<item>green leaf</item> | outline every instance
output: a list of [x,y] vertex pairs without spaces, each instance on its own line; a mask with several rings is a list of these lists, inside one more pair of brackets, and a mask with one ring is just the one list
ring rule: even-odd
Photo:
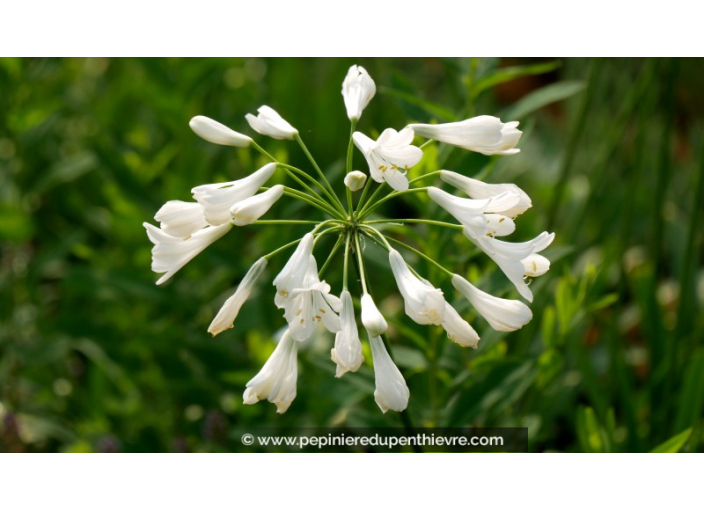
[[494,73],[479,80],[473,89],[473,93],[475,97],[485,90],[506,82],[525,76],[544,74],[552,71],[560,67],[561,62],[557,60],[553,61],[524,66],[515,66],[500,68]]
[[691,427],[664,442],[649,452],[652,453],[676,453],[680,451],[685,444],[689,438],[692,432],[692,428]]
[[585,88],[585,84],[580,81],[562,81],[539,89],[527,95],[511,107],[502,112],[501,118],[513,120],[520,119],[550,104],[564,100],[580,92]]

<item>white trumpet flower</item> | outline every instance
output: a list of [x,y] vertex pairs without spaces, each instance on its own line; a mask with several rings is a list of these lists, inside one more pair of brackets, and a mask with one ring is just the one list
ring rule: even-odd
[[515,229],[515,225],[512,219],[496,212],[511,209],[520,199],[519,195],[511,191],[507,191],[487,199],[481,200],[460,198],[434,187],[428,187],[428,194],[431,199],[456,218],[474,237],[491,236],[499,236],[511,234]]
[[[523,298],[531,302],[533,298],[532,292],[523,278],[526,274],[526,269],[523,260],[534,254],[539,253],[550,245],[554,238],[554,234],[542,233],[530,241],[518,243],[505,242],[491,237],[474,237],[473,233],[465,229],[465,235],[474,241],[499,267],[514,285]],[[544,261],[540,260],[540,268],[537,267],[538,261],[536,261],[536,271],[545,267]]]
[[452,278],[452,284],[463,296],[469,300],[471,304],[477,311],[490,325],[494,330],[507,332],[518,330],[530,321],[532,317],[532,313],[529,307],[522,302],[517,300],[509,300],[496,297],[482,291],[474,286],[461,276],[455,274]]
[[461,346],[476,349],[478,345],[479,336],[469,323],[463,319],[461,317],[454,307],[447,302],[445,306],[444,319],[442,325],[450,339]]
[[442,324],[444,317],[445,301],[442,291],[425,282],[421,281],[412,273],[399,253],[395,250],[390,250],[389,255],[390,265],[400,291],[404,299],[406,314],[417,323],[423,325],[431,324],[438,325]]
[[169,235],[180,238],[188,238],[195,232],[207,226],[208,224],[204,216],[204,211],[202,206],[196,202],[187,202],[176,200],[166,202],[159,210],[154,217],[156,221],[160,222],[160,227],[162,231]]
[[311,254],[305,275],[300,288],[295,288],[286,304],[284,316],[288,322],[291,336],[298,341],[303,341],[310,337],[317,325],[321,323],[331,332],[335,333],[341,330],[340,317],[335,313],[341,311],[342,303],[338,297],[330,294],[331,287],[319,279],[317,264],[315,259]]
[[418,136],[435,140],[486,155],[510,155],[518,153],[520,149],[515,148],[523,132],[517,129],[518,122],[503,123],[496,117],[484,115],[457,122],[433,125],[427,124],[411,124],[410,126]]
[[361,66],[353,65],[349,69],[342,86],[342,93],[347,113],[348,118],[353,121],[360,118],[364,109],[372,99],[376,92],[376,87],[374,82],[365,69]]
[[204,116],[197,116],[192,118],[189,124],[192,130],[199,136],[205,140],[215,144],[237,147],[247,147],[254,141],[249,137],[237,132],[222,124],[214,120]]
[[348,372],[356,372],[360,367],[364,359],[362,352],[362,345],[360,341],[354,313],[354,309],[352,299],[350,293],[345,289],[341,294],[341,310],[340,317],[341,329],[336,334],[334,347],[331,351],[331,357],[333,361],[337,366],[336,373],[336,377],[340,377]]
[[313,248],[314,238],[312,234],[308,233],[302,239],[282,270],[273,281],[277,291],[275,301],[277,308],[281,309],[286,307],[286,303],[291,299],[291,294],[295,288],[301,287],[305,278]]
[[386,333],[388,326],[386,321],[375,304],[372,297],[368,293],[364,293],[361,299],[361,320],[370,337],[380,336]]
[[519,199],[516,205],[501,211],[495,211],[514,219],[532,206],[532,202],[530,198],[521,188],[516,185],[511,183],[495,184],[490,184],[464,176],[455,172],[445,170],[441,170],[440,176],[442,180],[467,194],[470,197],[474,199],[488,199],[506,192],[512,192],[518,195]]
[[365,184],[367,179],[367,175],[360,171],[356,170],[349,173],[345,176],[344,182],[345,186],[353,192],[357,191],[363,188]]
[[208,331],[213,337],[224,331],[233,327],[233,324],[242,306],[248,299],[258,280],[264,271],[267,265],[267,259],[262,257],[251,267],[238,286],[234,294],[229,298],[225,302],[209,326]]
[[202,185],[192,189],[193,197],[203,208],[206,221],[214,227],[231,221],[232,217],[230,209],[238,203],[255,195],[258,190],[276,171],[276,163],[270,163],[245,178],[229,182]]
[[154,245],[152,249],[152,270],[156,273],[166,273],[157,280],[157,285],[162,284],[204,249],[227,233],[233,226],[228,223],[215,227],[206,227],[194,233],[187,239],[175,237],[148,223],[144,223],[149,238]]
[[277,406],[277,413],[285,413],[297,395],[297,355],[298,345],[287,331],[286,331],[272,354],[257,375],[247,383],[243,398],[245,404],[254,404],[261,400],[266,399]]
[[252,129],[261,134],[276,139],[294,139],[299,132],[285,120],[273,109],[265,105],[257,109],[258,113],[256,117],[252,114],[247,114],[245,117]]
[[242,226],[250,224],[256,221],[262,216],[267,213],[273,204],[283,195],[284,189],[283,185],[276,185],[263,193],[253,196],[235,204],[230,209],[233,223],[238,226]]
[[386,181],[395,191],[403,191],[408,189],[409,185],[405,172],[419,162],[423,155],[422,150],[410,144],[414,136],[413,130],[408,127],[399,132],[391,128],[385,129],[376,141],[359,132],[353,134],[354,143],[363,154],[369,166],[371,178],[380,183]]
[[384,414],[389,410],[400,412],[406,409],[410,393],[405,381],[399,370],[389,355],[380,336],[370,337],[370,344],[372,353],[376,388],[374,394],[375,400]]

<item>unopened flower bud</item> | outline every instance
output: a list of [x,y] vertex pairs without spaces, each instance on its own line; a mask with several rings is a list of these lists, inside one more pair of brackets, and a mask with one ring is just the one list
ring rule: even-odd
[[363,188],[366,182],[367,175],[360,171],[356,170],[347,174],[344,180],[344,184],[353,192],[357,191]]

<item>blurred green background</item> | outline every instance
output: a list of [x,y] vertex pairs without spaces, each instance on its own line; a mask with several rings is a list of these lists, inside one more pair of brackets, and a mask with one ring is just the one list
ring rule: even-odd
[[[359,373],[336,380],[330,354],[334,335],[322,334],[307,342],[299,356],[298,396],[286,414],[278,416],[269,402],[244,407],[241,393],[274,348],[273,337],[286,322],[273,304],[272,280],[287,258],[275,258],[232,329],[213,339],[205,330],[220,306],[255,259],[307,230],[258,225],[236,230],[210,247],[161,288],[150,270],[151,246],[142,227],[167,199],[188,200],[192,186],[242,177],[265,163],[256,152],[211,145],[193,135],[188,119],[201,113],[252,135],[242,116],[267,103],[293,124],[340,189],[349,129],[339,88],[350,64],[365,65],[379,89],[357,128],[370,135],[411,122],[453,121],[484,113],[522,122],[521,154],[501,159],[433,145],[413,174],[444,168],[496,182],[516,182],[533,198],[533,208],[519,218],[513,240],[527,240],[543,230],[556,231],[556,241],[545,253],[552,261],[551,271],[534,282],[533,322],[510,335],[493,332],[458,296],[444,276],[410,254],[404,254],[419,272],[439,286],[482,336],[478,351],[463,349],[448,340],[440,328],[417,326],[405,316],[383,253],[369,245],[367,266],[373,273],[374,296],[393,327],[389,340],[412,393],[407,416],[417,426],[527,426],[531,451],[649,451],[665,443],[664,450],[703,451],[704,347],[702,240],[704,77],[701,60],[465,59],[159,59],[3,59],[0,68],[0,451],[232,451],[241,448],[234,428],[309,426],[402,426],[398,413],[381,414],[374,400],[370,355]],[[421,228],[404,239],[474,279],[482,289],[513,298],[517,295],[487,257],[478,255],[460,234]],[[442,217],[425,197],[414,195],[388,205],[382,213],[397,217]],[[310,167],[294,143],[255,137],[268,151],[303,168]],[[267,217],[317,219],[321,215],[283,198]],[[340,291],[340,257],[324,277]],[[365,169],[363,157],[355,153],[355,167]]]

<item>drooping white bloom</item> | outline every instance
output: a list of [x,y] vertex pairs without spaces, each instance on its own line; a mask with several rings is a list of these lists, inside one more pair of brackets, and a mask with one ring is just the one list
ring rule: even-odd
[[276,171],[276,163],[270,163],[245,178],[229,182],[202,185],[192,189],[193,196],[203,208],[206,221],[211,225],[215,226],[230,222],[232,218],[230,209],[238,203],[255,195],[258,190]]
[[[522,297],[532,302],[533,298],[532,292],[523,278],[526,274],[526,269],[523,260],[534,254],[539,253],[550,245],[554,238],[554,233],[543,232],[532,240],[520,243],[514,243],[503,241],[490,237],[474,237],[472,232],[465,228],[465,235],[474,241],[499,267],[514,285]],[[544,268],[542,260],[539,267]]]
[[363,188],[365,184],[367,179],[367,175],[360,171],[356,170],[349,173],[345,176],[344,182],[345,186],[353,192],[357,191]]
[[519,195],[511,191],[507,191],[489,198],[480,200],[460,198],[435,187],[428,187],[428,194],[431,199],[452,215],[468,230],[472,232],[475,237],[508,235],[515,230],[515,225],[512,219],[499,213],[513,207],[520,199]]
[[297,370],[297,353],[298,345],[287,331],[286,331],[272,354],[257,375],[247,383],[243,398],[245,404],[254,404],[261,400],[266,399],[277,406],[277,413],[285,413],[296,396]]
[[268,106],[264,105],[257,110],[259,114],[255,117],[252,113],[245,116],[252,129],[261,134],[277,139],[293,139],[299,132],[285,120],[273,109]]
[[406,409],[410,393],[405,381],[402,375],[389,355],[380,336],[370,338],[370,344],[372,353],[376,388],[374,394],[375,400],[384,414],[389,410],[400,412]]
[[225,302],[208,328],[208,332],[215,336],[224,331],[233,327],[233,324],[242,306],[249,297],[254,287],[267,265],[267,259],[263,257],[256,261],[254,265],[249,270],[238,286],[234,294],[229,298]]
[[370,337],[380,336],[386,333],[388,326],[386,321],[375,304],[371,295],[365,293],[361,298],[361,320]]
[[340,377],[349,371],[356,372],[360,367],[364,359],[362,352],[362,345],[360,341],[354,313],[354,309],[352,299],[350,293],[345,289],[341,294],[341,310],[340,317],[341,329],[336,334],[334,347],[331,351],[331,357],[333,361],[337,366],[336,373],[336,377]]
[[464,192],[473,199],[488,199],[506,192],[512,192],[516,194],[520,197],[518,203],[512,207],[502,211],[497,211],[509,217],[514,218],[523,213],[532,206],[532,202],[529,196],[519,187],[513,183],[490,184],[464,176],[455,172],[445,170],[441,170],[441,179],[445,182]]
[[312,234],[308,233],[302,239],[282,270],[273,281],[277,291],[275,298],[275,304],[280,309],[285,308],[286,304],[291,299],[291,294],[295,288],[302,287],[303,283],[309,264],[309,260],[312,253],[314,238]]
[[524,266],[524,274],[529,277],[537,277],[546,273],[550,267],[550,261],[544,256],[534,253],[521,260]]
[[445,308],[444,319],[442,325],[450,339],[461,346],[466,347],[470,347],[476,349],[478,345],[479,336],[469,323],[463,319],[453,306],[446,302]]
[[414,136],[413,130],[408,127],[399,132],[391,128],[385,129],[376,141],[359,132],[353,134],[354,143],[364,155],[370,169],[370,175],[377,182],[381,183],[385,181],[396,191],[403,191],[408,189],[409,185],[405,172],[419,162],[423,155],[422,150],[410,144]]
[[202,206],[196,202],[187,202],[176,200],[166,202],[159,210],[154,217],[156,221],[160,222],[160,227],[163,232],[172,236],[180,238],[188,238],[195,232],[207,226],[208,224],[204,216],[204,211]]
[[376,90],[375,83],[364,68],[353,64],[350,68],[342,86],[342,93],[347,112],[347,115],[350,120],[358,120],[361,116],[363,111],[375,94]]
[[515,148],[523,132],[517,129],[518,122],[503,123],[496,117],[484,115],[457,122],[433,125],[427,124],[414,124],[410,125],[418,136],[435,140],[487,155],[511,155],[521,151]]
[[303,341],[310,337],[317,325],[321,323],[331,332],[335,333],[341,330],[340,317],[335,313],[341,311],[342,305],[339,297],[330,294],[331,287],[325,282],[319,280],[317,264],[314,256],[310,255],[307,269],[300,288],[294,288],[285,304],[285,311],[284,316],[288,322],[291,336],[298,341]]
[[487,320],[492,328],[498,331],[514,331],[520,329],[532,319],[532,313],[530,308],[521,301],[504,299],[493,296],[480,290],[459,275],[455,274],[452,279],[453,286],[470,301],[471,305]]
[[249,137],[240,133],[236,132],[228,127],[214,120],[204,116],[197,116],[192,118],[189,124],[193,131],[199,136],[207,141],[216,144],[237,147],[247,147],[254,141]]
[[284,189],[283,185],[276,185],[265,192],[251,197],[237,203],[230,208],[233,223],[238,226],[242,226],[250,224],[256,221],[267,212],[276,201],[283,195]]
[[155,283],[162,284],[204,249],[228,232],[233,226],[228,223],[215,227],[207,227],[197,231],[187,239],[175,237],[148,223],[144,223],[149,238],[154,245],[152,252],[152,271],[159,273],[166,273]]
[[438,325],[442,324],[444,317],[445,301],[442,291],[419,279],[412,273],[397,250],[390,250],[389,255],[389,261],[400,292],[404,298],[406,314],[417,323],[423,325],[431,324]]

